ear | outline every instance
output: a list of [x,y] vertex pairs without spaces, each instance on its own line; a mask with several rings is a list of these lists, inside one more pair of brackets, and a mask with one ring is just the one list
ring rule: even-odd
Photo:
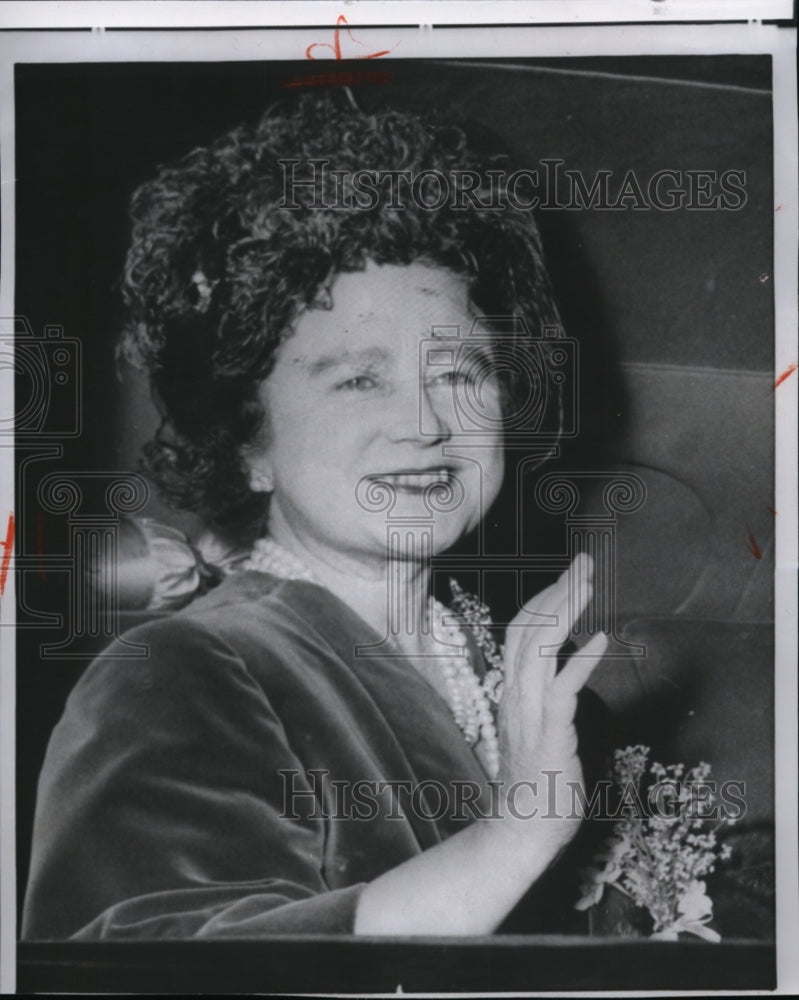
[[249,485],[253,492],[260,493],[271,493],[274,488],[271,468],[268,463],[262,456],[257,459],[252,459],[248,461],[249,471]]
[[250,489],[255,493],[271,493],[274,487],[271,470],[260,464],[250,466]]

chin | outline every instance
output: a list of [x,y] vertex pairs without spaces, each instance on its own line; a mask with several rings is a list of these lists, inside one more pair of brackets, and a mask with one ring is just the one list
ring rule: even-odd
[[439,555],[449,550],[472,531],[477,524],[466,524],[460,520],[449,524],[445,518],[437,518],[433,525],[433,555]]
[[[398,510],[396,506],[388,515],[382,514],[369,515],[360,522],[364,529],[357,540],[352,531],[348,531],[348,537],[352,538],[352,552],[358,551],[385,560],[391,558],[388,540],[390,536],[396,548],[395,559],[402,562],[422,562],[422,536],[432,534],[432,545],[425,551],[424,558],[428,558],[444,553],[478,526],[479,518],[465,519],[463,510],[457,510],[447,514],[438,512],[431,516],[428,510],[421,505],[416,505],[410,509]],[[340,547],[343,539],[339,535],[337,542]]]

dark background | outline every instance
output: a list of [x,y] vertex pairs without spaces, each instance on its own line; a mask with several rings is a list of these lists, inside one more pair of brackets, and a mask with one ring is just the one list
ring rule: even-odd
[[[646,178],[659,169],[745,170],[748,202],[741,211],[589,211],[541,213],[541,225],[567,333],[580,340],[581,434],[564,445],[557,469],[646,468],[650,496],[645,514],[620,524],[618,604],[628,617],[657,612],[738,621],[770,621],[773,523],[773,311],[770,57],[722,56],[484,62],[280,63],[20,65],[16,69],[16,313],[26,316],[35,332],[52,323],[82,343],[82,434],[64,442],[61,456],[41,459],[18,472],[21,554],[66,552],[66,520],[44,514],[37,504],[36,485],[51,470],[123,470],[135,467],[137,449],[154,427],[155,415],[139,378],[115,369],[114,348],[121,321],[118,281],[128,241],[127,203],[132,189],[152,175],[155,167],[209,141],[239,121],[254,121],[287,81],[332,69],[392,74],[391,82],[353,87],[364,108],[384,102],[458,109],[499,134],[521,166],[557,156],[590,178],[599,168]],[[65,629],[36,627],[37,616],[66,608],[67,575],[42,566],[24,575],[18,649],[18,872],[20,895],[24,892],[36,779],[50,730],[86,661],[44,661],[37,654],[42,641],[58,641]],[[515,497],[510,486],[492,515],[488,538],[496,550],[561,551],[564,526],[544,517],[526,522],[522,541],[509,534]],[[498,618],[512,598],[497,588]],[[747,531],[757,539],[763,558],[752,558]],[[170,517],[155,499],[145,513]],[[191,531],[192,518],[170,516]]]

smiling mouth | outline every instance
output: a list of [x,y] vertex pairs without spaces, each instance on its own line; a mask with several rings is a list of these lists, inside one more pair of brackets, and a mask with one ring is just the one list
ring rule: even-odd
[[429,488],[440,485],[450,485],[455,477],[452,468],[445,467],[432,469],[416,470],[402,470],[395,472],[377,474],[369,477],[373,482],[387,483],[397,490],[409,492],[422,492]]

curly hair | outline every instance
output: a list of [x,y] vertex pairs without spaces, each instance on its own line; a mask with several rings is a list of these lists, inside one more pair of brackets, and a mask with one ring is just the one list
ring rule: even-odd
[[[137,189],[132,198],[133,233],[125,267],[123,293],[129,316],[122,343],[123,355],[147,371],[164,417],[155,439],[145,447],[144,466],[169,504],[198,513],[216,525],[240,525],[264,516],[263,498],[251,493],[242,451],[256,439],[265,417],[256,392],[273,367],[277,349],[304,310],[322,305],[336,274],[364,269],[369,259],[378,264],[429,263],[467,277],[472,303],[485,315],[521,315],[533,334],[560,322],[543,261],[540,237],[530,212],[504,206],[499,212],[450,202],[432,209],[412,200],[399,209],[389,207],[391,192],[379,187],[369,206],[341,210],[342,195],[353,197],[352,178],[359,170],[433,172],[453,178],[479,175],[477,194],[502,185],[501,157],[477,153],[465,127],[391,109],[364,114],[339,93],[281,101],[270,108],[256,125],[234,128],[207,147],[196,149]],[[328,168],[315,186],[295,184],[289,205],[285,196],[287,160],[293,169],[324,160]]]

